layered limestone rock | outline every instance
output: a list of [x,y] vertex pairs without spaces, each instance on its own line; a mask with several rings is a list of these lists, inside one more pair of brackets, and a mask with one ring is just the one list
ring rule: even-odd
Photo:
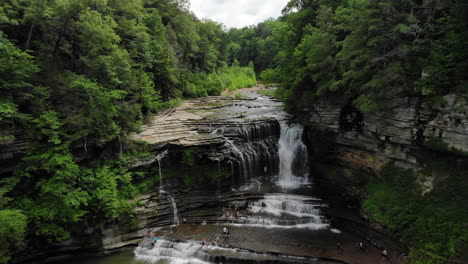
[[[256,113],[263,109],[253,98],[236,99],[229,97],[218,96],[195,99],[186,101],[180,106],[154,117],[150,123],[142,127],[142,132],[131,136],[133,140],[146,142],[155,149],[155,155],[145,160],[136,160],[131,168],[143,166],[160,166],[156,154],[168,148],[169,154],[167,159],[171,160],[176,152],[188,148],[196,147],[198,156],[206,158],[211,162],[231,171],[233,178],[223,185],[214,183],[210,186],[187,186],[176,179],[169,179],[164,182],[164,189],[156,189],[150,193],[139,197],[138,202],[139,206],[134,210],[135,220],[124,219],[102,231],[102,249],[106,252],[111,252],[135,246],[144,238],[146,227],[158,228],[175,224],[175,204],[177,208],[177,216],[188,223],[217,222],[222,214],[222,205],[235,201],[241,203],[251,199],[260,199],[258,195],[252,193],[248,194],[230,190],[234,187],[230,182],[234,182],[247,180],[255,175],[262,175],[274,173],[278,166],[278,141],[280,134],[280,125],[277,119],[272,117],[256,117]],[[180,167],[180,161],[172,161],[176,166]],[[278,102],[273,104],[282,104]]]
[[182,105],[154,117],[149,125],[143,125],[141,129],[141,133],[132,135],[132,139],[144,141],[148,143],[157,145],[164,144],[171,144],[186,147],[214,144],[218,144],[224,142],[223,136],[217,133],[212,133],[215,129],[227,126],[239,126],[239,120],[232,120],[232,116],[220,114],[224,108],[236,104],[240,104],[254,99],[235,99],[230,97],[212,96],[184,101]]
[[460,100],[459,101],[455,95],[449,95],[444,97],[446,104],[437,106],[430,109],[424,109],[420,111],[419,120],[420,123],[424,124],[423,135],[426,139],[431,137],[438,138],[448,144],[449,148],[453,148],[461,151],[468,152],[468,106],[466,101]]
[[[195,99],[186,101],[180,106],[153,117],[151,123],[142,127],[142,132],[131,136],[133,140],[146,142],[158,150],[172,147],[183,148],[200,147],[205,148],[204,153],[212,162],[228,162],[232,165],[232,169],[237,171],[249,169],[262,160],[272,160],[277,151],[277,142],[280,132],[279,123],[277,119],[270,117],[252,118],[259,107],[254,98],[237,99],[229,97],[214,96]],[[155,157],[145,160],[135,161],[135,167],[142,165],[149,165],[157,161]]]
[[324,105],[318,105],[305,111],[308,115],[308,125],[334,134],[337,145],[335,152],[336,158],[343,166],[355,169],[370,169],[377,173],[388,161],[394,161],[399,166],[418,169],[419,165],[411,150],[425,148],[430,139],[435,139],[446,144],[449,150],[468,151],[468,107],[466,103],[458,101],[454,95],[448,95],[443,98],[447,103],[443,106],[438,106],[428,109],[421,105],[418,98],[410,97],[395,98],[387,103],[383,109],[375,112],[362,114],[351,107],[341,109],[337,107]]
[[177,217],[180,223],[216,223],[220,221],[220,217],[223,213],[222,206],[229,203],[236,203],[243,206],[247,201],[260,199],[261,194],[237,192],[224,190],[222,194],[215,188],[209,186],[205,187],[181,187],[172,186],[171,192],[160,192],[160,190],[156,190],[148,194],[141,195],[138,200],[140,206],[134,209],[135,221],[131,221],[123,220],[107,228],[102,231],[102,249],[107,253],[137,246],[143,239],[148,227],[153,227],[155,230],[175,224],[174,208],[169,197],[173,197],[177,211]]

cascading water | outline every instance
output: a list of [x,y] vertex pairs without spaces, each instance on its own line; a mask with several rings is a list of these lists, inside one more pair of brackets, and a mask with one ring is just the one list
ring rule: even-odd
[[[308,184],[307,165],[307,148],[302,140],[303,126],[296,124],[289,124],[284,121],[280,121],[281,132],[279,142],[279,147],[278,151],[280,163],[279,170],[279,178],[278,185],[285,188],[296,188],[303,184]],[[302,175],[304,176],[298,176],[297,174]]]
[[277,130],[278,126],[274,123],[268,123],[260,127],[256,125],[252,125],[248,128],[244,127],[234,127],[227,131],[228,135],[235,134],[241,135],[234,139],[232,138],[226,138],[226,143],[230,151],[230,159],[229,163],[232,167],[233,174],[239,176],[241,181],[239,183],[245,184],[250,180],[259,176],[272,175],[277,172],[278,163],[277,140],[278,133]]
[[160,191],[163,191],[163,179],[161,167],[161,160],[168,155],[168,150],[166,150],[160,153],[156,156],[156,159],[158,163],[159,174],[160,182]]
[[139,246],[135,251],[135,255],[137,260],[139,260],[151,263],[163,263],[190,264],[200,264],[211,263],[210,260],[211,256],[203,251],[203,247],[199,243],[191,242],[183,242],[175,243],[169,240],[164,239],[160,239],[155,245],[152,249],[144,246]]
[[305,228],[313,230],[323,229],[329,226],[328,221],[324,217],[320,215],[320,209],[323,205],[320,199],[300,195],[288,194],[266,194],[263,199],[254,202],[250,209],[254,216],[248,217],[247,221],[248,225],[271,228]]
[[[307,189],[308,182],[307,148],[302,140],[303,128],[300,124],[287,124],[288,116],[267,98],[260,101],[269,107],[263,107],[251,118],[272,118],[268,121],[259,125],[255,122],[248,122],[235,120],[229,123],[221,123],[222,127],[214,128],[209,133],[224,136],[229,155],[228,160],[223,161],[231,166],[232,174],[240,177],[231,183],[243,185],[239,188],[235,189],[232,197],[244,197],[244,193],[239,196],[236,192],[246,192],[246,197],[253,194],[258,200],[253,202],[249,200],[248,211],[239,212],[239,207],[235,206],[230,219],[221,212],[223,216],[219,218],[223,225],[234,225],[238,228],[248,230],[249,238],[253,245],[266,242],[256,240],[255,230],[260,228],[265,232],[271,232],[267,228],[288,229],[284,232],[316,232],[315,230],[329,228],[330,224],[321,214],[321,207],[326,206],[318,199],[313,197],[293,194],[300,193]],[[233,256],[240,259],[244,258],[256,260],[266,256],[255,255],[251,253],[245,254],[238,250],[231,248],[201,245],[199,241],[180,241],[179,233],[189,232],[190,239],[202,235],[192,231],[182,231],[186,225],[180,225],[173,237],[174,241],[167,239],[160,239],[153,248],[142,245],[135,250],[136,259],[151,263],[184,263],[188,264],[225,263],[230,262],[221,262],[214,256]],[[222,240],[221,227],[204,221],[203,229],[197,226],[194,230],[210,230],[206,235]],[[166,193],[168,199],[172,206],[175,226],[179,225],[177,206],[173,193]],[[234,247],[232,243],[236,243],[235,235],[226,237],[219,245]],[[221,192],[221,183],[218,178],[216,195],[219,200],[226,198]],[[157,158],[158,164],[167,153],[161,153]],[[218,172],[221,172],[221,160],[215,159],[218,163]],[[239,204],[247,202],[239,198]],[[160,170],[161,186],[162,191],[162,175]],[[274,235],[280,233],[273,231]],[[263,194],[267,192],[279,192]],[[229,112],[239,111],[236,109]],[[203,126],[200,122],[196,124]],[[316,263],[312,261],[306,263]],[[278,179],[274,178],[277,174]]]
[[203,245],[198,241],[189,240],[176,242],[164,239],[160,239],[153,247],[145,245],[141,245],[134,250],[135,257],[137,261],[142,261],[146,263],[173,264],[198,264],[221,263],[250,263],[254,262],[265,263],[318,263],[318,259],[310,258],[292,257],[285,255],[277,254],[260,254],[238,248],[229,248],[212,245]]
[[173,217],[174,221],[173,221],[175,226],[179,225],[179,220],[177,206],[175,199],[172,193],[168,196],[168,198],[171,203],[173,210]]

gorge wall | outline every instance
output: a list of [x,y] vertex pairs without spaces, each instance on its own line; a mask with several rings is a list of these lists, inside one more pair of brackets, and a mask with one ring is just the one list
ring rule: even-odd
[[446,104],[428,109],[422,106],[419,98],[411,97],[396,98],[387,103],[385,108],[376,112],[363,114],[357,111],[351,106],[341,109],[337,107],[322,104],[304,110],[309,131],[314,130],[321,131],[330,140],[326,141],[334,146],[327,146],[329,155],[345,169],[363,170],[378,173],[387,162],[393,162],[400,167],[417,169],[421,169],[424,165],[417,158],[413,151],[423,150],[453,153],[463,160],[468,150],[468,106],[463,102],[458,101],[454,95],[444,96]]
[[[413,97],[404,97],[396,98],[386,103],[381,110],[371,113],[361,113],[351,106],[341,108],[323,104],[316,105],[303,111],[303,121],[307,126],[307,140],[309,145],[313,146],[311,166],[321,176],[316,178],[326,200],[341,203],[341,207],[361,207],[361,216],[369,221],[373,229],[389,234],[397,235],[396,239],[402,242],[407,251],[424,263],[432,263],[433,259],[427,256],[435,251],[440,263],[465,263],[468,259],[463,231],[451,231],[459,228],[463,230],[465,210],[467,165],[468,135],[468,107],[465,101],[457,99],[455,95],[444,96],[444,104],[426,108],[421,99]],[[347,216],[333,210],[326,210],[334,225],[355,223],[347,220]],[[429,243],[438,244],[439,250],[427,250]],[[446,254],[450,249],[454,254]],[[455,245],[449,249],[447,245]],[[400,213],[405,210],[410,213]]]

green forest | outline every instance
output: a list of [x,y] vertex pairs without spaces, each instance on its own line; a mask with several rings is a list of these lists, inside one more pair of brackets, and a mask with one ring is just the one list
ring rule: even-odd
[[302,107],[319,102],[327,102],[342,106],[350,104],[362,112],[371,112],[385,107],[385,101],[398,95],[414,96],[424,98],[428,106],[443,102],[442,96],[451,93],[457,94],[464,101],[468,95],[467,73],[468,69],[468,5],[463,1],[360,0],[335,1],[307,0],[291,0],[283,10],[283,16],[277,20],[268,20],[255,26],[241,29],[231,29],[229,33],[233,41],[228,47],[228,61],[238,60],[244,66],[250,61],[254,63],[256,71],[264,83],[282,83],[279,95],[294,110],[299,111]]
[[[8,262],[12,250],[27,246],[39,248],[50,243],[67,239],[75,232],[81,232],[83,226],[99,226],[112,221],[132,208],[132,204],[125,202],[139,193],[135,182],[141,180],[141,175],[126,171],[125,164],[133,154],[127,140],[129,133],[139,130],[146,117],[177,105],[184,98],[217,95],[227,89],[231,90],[256,85],[256,77],[252,64],[241,67],[238,61],[228,62],[228,47],[231,41],[228,34],[219,23],[197,19],[189,10],[187,1],[173,0],[164,1],[150,0],[114,1],[100,0],[5,0],[0,6],[0,148],[25,137],[28,141],[27,155],[23,157],[14,175],[3,175],[0,182],[0,263]],[[124,145],[124,155],[103,154],[91,162],[81,162],[73,150],[78,145],[86,151],[94,145],[113,147],[118,150]]]
[[[341,106],[351,106],[364,113],[369,113],[385,107],[385,101],[397,95],[421,97],[426,107],[444,103],[442,96],[455,93],[461,101],[468,99],[468,5],[462,0],[429,1],[419,0],[291,0],[283,10],[281,17],[240,29],[226,29],[221,23],[198,19],[189,9],[188,0],[3,0],[0,7],[0,148],[21,139],[27,139],[27,153],[18,164],[14,172],[0,177],[0,263],[8,263],[14,250],[26,247],[40,248],[72,237],[88,226],[101,227],[129,213],[136,204],[128,202],[146,189],[144,172],[128,171],[127,167],[133,157],[148,155],[128,140],[130,133],[139,131],[146,118],[179,104],[185,98],[220,95],[223,91],[255,86],[258,78],[265,84],[278,84],[277,96],[284,100],[291,111],[298,113],[303,108],[318,102],[326,102]],[[407,197],[409,190],[399,185],[392,189],[389,182],[370,182],[361,188],[370,195],[364,206],[377,220],[387,224],[404,237],[416,256],[415,263],[441,263],[459,253],[461,241],[466,241],[468,235],[457,223],[438,219],[430,221],[446,221],[452,233],[446,236],[430,233],[420,234],[421,229],[434,230],[442,227],[433,223],[421,222],[435,208],[426,200],[421,202],[427,206],[409,217],[378,211],[379,199],[387,200],[395,206],[404,206],[401,197]],[[458,188],[453,196],[447,198],[445,193],[428,198],[439,201],[444,197],[450,201],[437,207],[449,211],[454,220],[466,216],[465,191]],[[93,161],[83,160],[76,151],[76,147],[93,154]],[[94,155],[96,146],[111,150]],[[457,174],[456,183],[464,184],[463,175]],[[423,198],[411,196],[412,206]],[[394,174],[411,173],[394,169]],[[409,232],[421,240],[414,242]],[[381,196],[386,189],[389,196]]]

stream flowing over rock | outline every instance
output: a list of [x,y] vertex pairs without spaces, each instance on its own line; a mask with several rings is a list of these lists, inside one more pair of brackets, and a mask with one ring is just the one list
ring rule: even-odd
[[[321,211],[329,206],[314,194],[313,175],[309,175],[308,150],[303,141],[303,126],[293,122],[288,114],[281,109],[283,103],[250,91],[243,93],[245,100],[222,97],[212,97],[190,100],[177,108],[155,117],[152,123],[144,127],[142,133],[133,135],[134,139],[148,142],[154,148],[154,157],[135,161],[134,166],[157,166],[162,180],[162,185],[139,199],[140,206],[135,209],[136,222],[122,221],[102,231],[102,249],[106,252],[114,252],[134,247],[136,260],[146,263],[346,263],[341,260],[331,260],[325,252],[334,249],[336,241],[353,244],[356,240],[365,238],[377,245],[392,245],[392,235],[368,226],[360,220],[357,213],[346,221],[355,224],[342,225],[345,230],[341,230]],[[198,185],[188,185],[175,178],[167,178],[164,173],[179,165],[176,152],[196,147],[199,160],[214,164],[220,170],[229,171],[229,177],[210,184]],[[230,235],[222,235],[223,227],[229,229]],[[152,236],[156,236],[160,239],[153,247]],[[155,234],[147,238],[148,228]],[[166,153],[163,159],[157,158]]]
[[[90,230],[89,252],[97,251],[107,254],[125,252],[115,256],[120,259],[117,263],[334,263],[353,263],[357,258],[364,264],[376,262],[381,247],[392,249],[392,256],[400,250],[396,238],[383,228],[369,224],[360,217],[358,210],[351,208],[339,209],[335,208],[318,196],[320,190],[314,183],[314,175],[309,165],[309,153],[314,146],[305,144],[304,127],[293,121],[293,117],[282,110],[282,103],[253,91],[242,91],[243,99],[227,97],[209,97],[190,100],[153,118],[151,123],[143,126],[141,133],[132,135],[133,140],[147,142],[153,154],[135,160],[129,169],[152,168],[160,179],[150,192],[140,196],[132,218],[123,218],[99,230]],[[67,244],[59,245],[58,250],[46,253],[48,262],[76,254],[77,250],[87,251],[69,240]],[[353,249],[358,240],[367,240],[369,253],[364,256]],[[112,258],[106,262],[93,258],[71,262],[71,264],[98,263],[115,263]],[[336,247],[337,240],[350,251],[337,257]],[[195,160],[196,166],[184,168],[186,154]],[[330,118],[330,127],[335,127],[332,115],[325,111]],[[225,227],[230,234],[222,234]],[[159,239],[155,244],[154,237]]]

